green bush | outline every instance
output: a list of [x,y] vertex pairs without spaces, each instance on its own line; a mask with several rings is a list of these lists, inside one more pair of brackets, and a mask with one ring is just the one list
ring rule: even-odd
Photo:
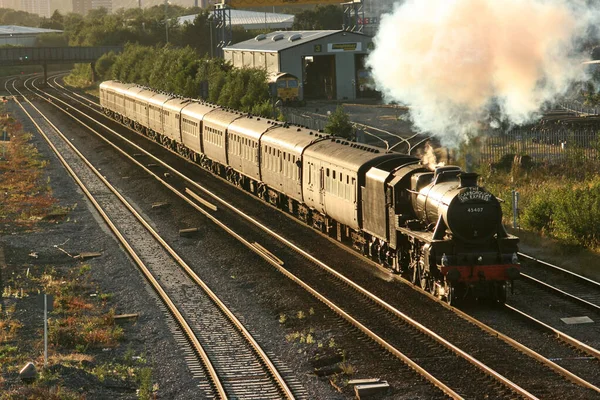
[[556,199],[555,208],[553,214],[555,235],[559,238],[585,246],[592,246],[597,245],[600,234],[600,185],[597,181],[596,183],[587,187],[579,188],[572,190],[565,190],[557,192],[554,198]]
[[354,128],[350,122],[348,114],[346,114],[342,106],[338,106],[335,111],[335,112],[330,115],[327,125],[325,127],[325,132],[331,135],[334,135],[348,139],[353,139],[355,134],[354,132]]
[[111,51],[111,52],[105,54],[100,57],[95,64],[95,70],[98,76],[98,79],[102,81],[112,79],[112,68],[115,62],[117,57],[115,53]]
[[539,193],[531,199],[528,206],[522,212],[521,220],[524,228],[542,232],[550,232],[553,214],[553,203],[548,193]]

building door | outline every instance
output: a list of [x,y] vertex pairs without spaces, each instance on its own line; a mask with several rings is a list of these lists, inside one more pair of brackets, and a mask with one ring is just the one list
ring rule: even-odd
[[307,56],[303,58],[303,68],[304,96],[305,99],[336,99],[336,86],[335,59],[335,55],[325,55],[321,56]]
[[375,85],[373,79],[371,75],[371,71],[367,68],[365,64],[367,54],[356,54],[355,57],[356,75],[355,79],[356,85],[356,98],[380,98],[381,94],[375,89]]

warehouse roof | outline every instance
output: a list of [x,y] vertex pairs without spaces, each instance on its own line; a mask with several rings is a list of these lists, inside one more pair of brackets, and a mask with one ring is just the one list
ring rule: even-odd
[[61,30],[49,29],[29,27],[22,26],[6,25],[0,25],[0,35],[4,35],[8,36],[12,35],[35,34],[58,32],[59,33],[64,31]]
[[258,51],[276,52],[300,45],[329,36],[340,33],[344,35],[353,35],[366,36],[361,34],[352,32],[348,32],[341,30],[313,30],[309,31],[279,31],[257,36],[253,39],[248,40],[225,47],[224,50],[235,50]]
[[[286,14],[270,13],[231,9],[231,26],[240,26],[247,30],[254,29],[288,29],[292,27],[294,20],[294,15],[290,14]],[[177,23],[182,24],[186,22],[193,23],[193,22],[198,14],[179,17]]]

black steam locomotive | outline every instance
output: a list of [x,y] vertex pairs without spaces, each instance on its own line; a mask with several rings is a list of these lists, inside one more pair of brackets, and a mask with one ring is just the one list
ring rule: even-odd
[[261,198],[399,273],[409,274],[414,282],[439,297],[453,303],[471,293],[480,298],[491,298],[502,303],[506,297],[506,282],[518,278],[517,238],[508,234],[503,227],[501,209],[496,197],[477,185],[477,175],[461,171],[459,167],[447,166],[429,170],[415,157],[394,152],[382,153],[381,149],[266,119],[244,114],[198,101],[159,93],[136,85],[107,81],[100,85],[100,99],[105,113]]

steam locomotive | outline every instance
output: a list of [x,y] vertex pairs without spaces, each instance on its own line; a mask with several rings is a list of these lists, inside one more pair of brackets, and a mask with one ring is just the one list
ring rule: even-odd
[[506,300],[506,283],[519,277],[517,237],[508,234],[502,223],[502,213],[498,198],[477,184],[477,174],[464,172],[457,166],[437,167],[434,172],[422,165],[419,158],[394,152],[383,152],[379,148],[223,108],[196,100],[161,93],[136,85],[107,80],[100,85],[100,100],[105,114],[134,129],[249,192],[291,214],[312,227],[354,248],[362,254],[399,273],[407,274],[415,284],[452,304],[472,295],[502,303]]

